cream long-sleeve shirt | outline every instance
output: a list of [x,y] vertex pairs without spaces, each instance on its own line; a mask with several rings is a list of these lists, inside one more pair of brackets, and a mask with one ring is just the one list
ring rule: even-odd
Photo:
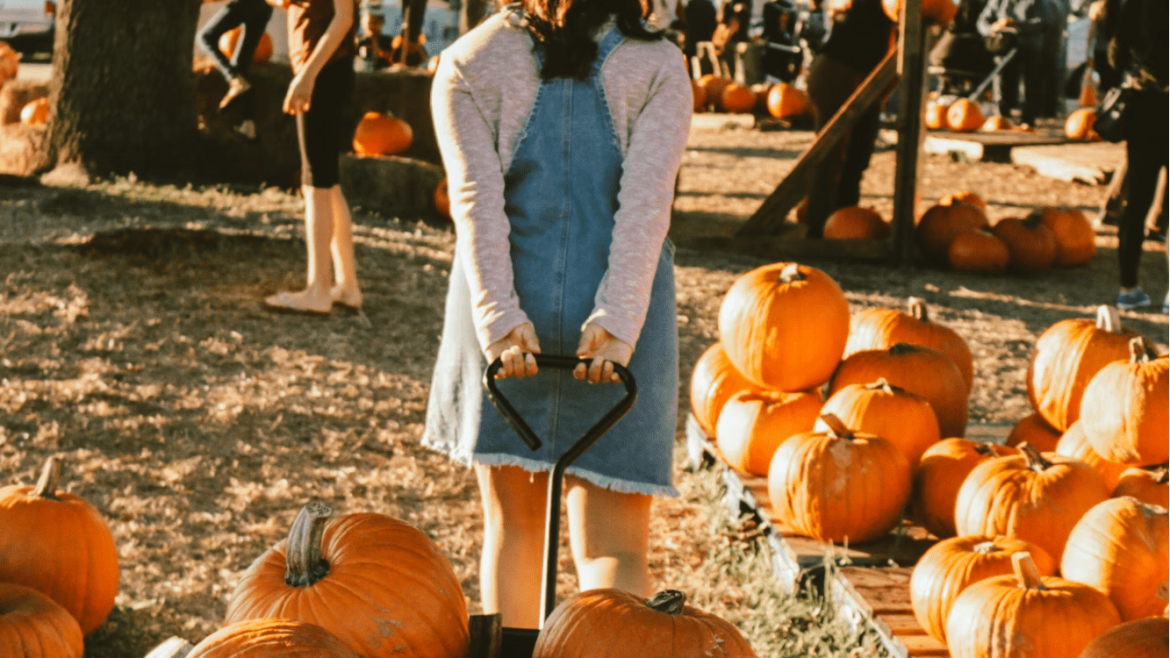
[[[462,259],[471,291],[475,329],[483,350],[527,320],[514,289],[509,240],[510,223],[504,211],[504,178],[523,133],[541,81],[532,42],[518,12],[505,7],[444,51],[433,82],[431,103],[437,138],[447,173],[452,216],[457,232],[456,257]],[[594,309],[586,323],[594,322],[630,345],[636,345],[646,314],[659,254],[669,226],[673,187],[687,138],[693,104],[691,87],[680,50],[666,41],[624,40],[603,63],[601,77],[624,162],[607,271],[595,296]],[[598,39],[612,26],[612,22],[598,30]]]

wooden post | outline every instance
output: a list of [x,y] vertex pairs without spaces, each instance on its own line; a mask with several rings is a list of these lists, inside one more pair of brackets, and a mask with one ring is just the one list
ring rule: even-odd
[[478,25],[485,18],[487,4],[486,0],[462,0],[462,5],[460,10],[459,29],[459,34],[463,35]]
[[901,4],[898,46],[898,70],[901,82],[899,89],[898,141],[896,149],[895,187],[893,201],[893,255],[896,263],[904,266],[913,265],[916,255],[915,225],[916,195],[923,138],[922,108],[925,83],[925,65],[924,28],[921,18],[921,0],[904,0]]

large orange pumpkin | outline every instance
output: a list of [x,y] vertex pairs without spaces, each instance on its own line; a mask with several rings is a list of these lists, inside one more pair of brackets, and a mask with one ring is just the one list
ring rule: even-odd
[[10,486],[0,489],[0,581],[28,586],[49,596],[77,619],[83,634],[87,635],[100,626],[114,607],[120,576],[117,551],[111,531],[99,512],[82,498],[58,490],[60,464],[51,456],[46,463],[36,486]]
[[360,658],[337,638],[319,626],[295,620],[273,618],[241,621],[220,629],[196,645],[184,658]]
[[1078,658],[1165,658],[1167,654],[1167,646],[1170,642],[1170,620],[1165,617],[1156,617],[1122,623],[1099,636],[1087,645]]
[[1040,221],[1053,232],[1057,246],[1055,265],[1062,267],[1073,267],[1086,264],[1091,261],[1096,251],[1095,232],[1089,220],[1078,210],[1065,207],[1045,207],[1040,210]]
[[[921,20],[925,23],[938,25],[946,28],[953,20],[957,11],[957,5],[951,0],[923,0],[921,11]],[[882,0],[882,8],[890,20],[897,22],[900,20],[901,0]]]
[[947,127],[956,132],[972,132],[978,130],[983,124],[985,119],[982,111],[978,104],[966,98],[960,98],[950,105],[947,111],[946,118]]
[[717,342],[706,350],[696,363],[691,379],[690,392],[691,407],[696,420],[702,429],[711,437],[715,436],[719,416],[727,400],[741,391],[759,389],[743,376],[729,360],[721,344]]
[[20,120],[23,125],[46,125],[48,120],[50,107],[48,97],[42,97],[27,103],[22,109],[20,115]]
[[769,469],[768,489],[772,506],[779,520],[796,532],[824,542],[857,544],[877,539],[887,534],[899,524],[903,509],[910,495],[910,466],[900,449],[892,443],[874,435],[850,432],[840,420],[825,414],[822,418],[831,429],[826,432],[810,432],[797,435],[782,443],[775,453]]
[[812,430],[821,407],[820,392],[785,393],[755,389],[741,391],[730,398],[719,415],[716,434],[719,449],[727,463],[736,469],[757,475],[766,476],[774,453],[782,442],[795,435]]
[[1148,350],[1144,338],[1133,338],[1129,345],[1131,355],[1129,361],[1115,361],[1102,367],[1085,388],[1081,404],[1081,420],[1084,434],[1100,456],[1116,463],[1141,466],[1159,464],[1170,459],[1170,361],[1167,356],[1159,357]]
[[775,85],[769,90],[766,103],[769,114],[777,119],[790,119],[811,114],[811,105],[807,93],[789,84],[781,82]]
[[1099,455],[1093,448],[1086,437],[1083,430],[1083,420],[1077,420],[1060,438],[1053,451],[1058,454],[1084,462],[1095,469],[1100,476],[1107,490],[1114,491],[1120,480],[1122,473],[1128,468],[1124,465],[1110,462]]
[[997,458],[979,465],[968,475],[959,492],[955,507],[955,524],[958,535],[1016,536],[1032,542],[1044,549],[1058,561],[1062,556],[1068,536],[1083,514],[1100,502],[1107,499],[1109,494],[1096,471],[1082,462],[1051,453],[1042,455],[1027,443],[1020,446],[1023,455]]
[[867,350],[856,352],[842,361],[832,381],[830,396],[851,384],[867,384],[883,378],[893,385],[925,398],[930,404],[938,419],[941,437],[964,436],[968,418],[967,389],[961,373],[951,358],[942,352],[929,347],[899,343],[885,350]]
[[711,105],[717,111],[723,111],[722,104],[722,92],[726,86],[733,83],[733,80],[713,74],[707,74],[700,77],[698,82],[703,89],[707,103]]
[[[279,617],[317,624],[334,635],[353,651],[366,658],[465,658],[468,644],[468,618],[460,582],[446,558],[424,533],[397,519],[382,514],[356,513],[330,519],[330,509],[321,503],[310,503],[299,512],[286,541],[281,541],[258,558],[242,576],[229,602],[225,623],[264,618]],[[393,631],[393,642],[385,638]]]
[[839,209],[832,213],[827,220],[823,230],[823,237],[827,239],[886,239],[890,233],[890,226],[874,209],[852,206]]
[[1117,486],[1112,493],[1114,497],[1130,496],[1147,504],[1170,508],[1170,470],[1165,463],[1156,467],[1126,469],[1119,478]]
[[451,219],[450,210],[450,201],[448,187],[448,181],[445,176],[436,187],[433,197],[433,201],[436,212],[447,219]]
[[756,658],[752,649],[733,624],[716,616],[686,605],[684,593],[674,590],[662,591],[649,600],[617,589],[595,589],[576,594],[559,605],[547,619],[539,634],[532,658],[594,658],[605,655],[637,656],[647,658],[674,658],[708,656],[722,658]]
[[14,583],[0,582],[0,658],[82,658],[84,648],[82,632],[76,620],[68,611],[39,591]]
[[947,644],[952,658],[1076,658],[1091,641],[1120,622],[1117,610],[1103,594],[1088,586],[1060,578],[1041,576],[1032,560],[1025,551],[1013,556],[1014,575],[988,578],[968,587],[953,603],[947,624]]
[[1071,139],[1078,140],[1096,141],[1100,139],[1093,127],[1096,117],[1096,111],[1092,108],[1081,108],[1073,111],[1067,118],[1064,127],[1066,136]]
[[[234,57],[242,31],[242,27],[238,27],[223,33],[218,43],[219,50],[230,59]],[[273,41],[266,31],[261,36],[252,57],[252,63],[261,63],[269,61],[273,55],[274,51]]]
[[1022,443],[1027,442],[1041,452],[1054,452],[1062,434],[1051,428],[1038,413],[1032,413],[1019,421],[1010,432],[1005,443],[1009,446],[1016,446]]
[[955,270],[986,275],[998,275],[1007,271],[1011,256],[1007,246],[987,228],[965,230],[958,234],[952,242],[948,250],[948,261]]
[[1139,334],[1121,326],[1120,316],[1115,308],[1100,305],[1096,321],[1085,319],[1072,319],[1060,321],[1049,327],[1038,339],[1033,350],[1026,375],[1027,394],[1032,407],[1055,429],[1064,432],[1080,417],[1081,401],[1085,388],[1101,368],[1114,361],[1128,359],[1130,355],[1128,342]]
[[722,302],[718,322],[721,343],[729,359],[746,378],[759,386],[784,391],[803,391],[817,387],[829,379],[841,358],[849,331],[848,302],[837,283],[821,270],[793,263],[775,263],[760,267],[743,275],[734,283]]
[[1170,512],[1165,508],[1148,505],[1133,498],[1113,498],[1098,504],[1083,515],[1070,534],[1061,563],[1061,573],[1066,578],[1089,585],[1109,596],[1125,621],[1162,614],[1168,604],[1163,594],[1170,575],[1170,552],[1167,547],[1170,536]]
[[[820,414],[831,414],[839,419],[852,431],[876,435],[893,443],[902,451],[910,466],[912,474],[916,472],[923,453],[940,439],[937,417],[930,405],[924,398],[889,384],[886,380],[880,379],[873,383],[865,385],[852,384],[837,391],[824,404]],[[830,428],[822,421],[818,420],[813,430],[825,431]]]
[[409,124],[400,119],[376,112],[367,112],[357,125],[353,140],[354,152],[360,155],[395,155],[405,152],[411,147],[413,140],[413,132]]
[[975,206],[985,213],[988,211],[988,203],[978,194],[968,190],[947,194],[939,199],[938,205],[945,206],[950,206],[958,203],[962,203]]
[[1021,539],[1008,537],[965,536],[944,539],[926,551],[915,566],[910,581],[911,602],[915,616],[928,635],[945,644],[947,618],[954,602],[967,587],[986,578],[1014,573],[1012,555],[1022,551],[1029,553],[1042,576],[1055,576],[1058,565],[1042,548]]
[[735,83],[732,83],[725,86],[721,92],[720,101],[723,110],[730,113],[745,113],[749,114],[754,112],[756,104],[756,95],[752,90],[746,87]]
[[956,203],[949,205],[936,205],[930,208],[922,215],[917,224],[916,235],[918,243],[923,253],[929,260],[940,263],[947,261],[950,247],[955,238],[964,231],[972,229],[987,228],[989,224],[986,214],[976,206],[964,203]]
[[1034,213],[1026,219],[1006,218],[996,223],[991,231],[1007,246],[1010,256],[1010,269],[1015,273],[1031,276],[1042,274],[1050,269],[1056,261],[1057,245],[1055,235],[1041,222],[1039,214]]
[[845,352],[846,357],[863,350],[886,349],[898,343],[904,343],[934,348],[949,356],[961,373],[965,386],[969,390],[973,383],[974,376],[973,359],[969,346],[959,334],[945,325],[932,321],[924,299],[910,296],[907,301],[907,311],[903,312],[892,309],[870,309],[857,314],[853,321]]
[[922,456],[918,470],[914,477],[912,493],[913,517],[935,536],[941,538],[955,536],[955,504],[960,490],[967,476],[979,465],[991,459],[1020,454],[1016,448],[988,443],[975,442],[959,438],[947,438],[930,447]]

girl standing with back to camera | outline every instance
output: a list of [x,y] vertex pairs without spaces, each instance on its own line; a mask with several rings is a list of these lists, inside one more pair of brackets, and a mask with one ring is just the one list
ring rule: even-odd
[[[673,495],[671,460],[677,417],[678,359],[672,247],[666,239],[675,179],[690,124],[692,93],[680,50],[644,26],[647,6],[639,0],[528,0],[503,8],[443,53],[432,91],[432,113],[447,173],[457,238],[440,349],[431,388],[424,443],[476,468],[486,518],[480,577],[484,611],[502,613],[504,626],[535,628],[539,625],[540,574],[548,472],[559,455],[623,395],[611,364],[627,365],[638,381],[639,397],[632,410],[569,469],[566,487],[572,550],[582,590],[613,586],[646,597],[650,592],[647,558],[651,494]],[[485,365],[499,357],[503,362],[501,389],[545,444],[531,452],[488,404],[479,384]],[[574,371],[538,370],[531,354],[543,352],[589,359]]]

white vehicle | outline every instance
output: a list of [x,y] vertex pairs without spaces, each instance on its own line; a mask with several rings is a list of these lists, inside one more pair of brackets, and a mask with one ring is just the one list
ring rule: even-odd
[[0,40],[7,42],[14,50],[29,55],[40,53],[51,53],[53,46],[56,3],[52,1],[40,0],[0,0]]

